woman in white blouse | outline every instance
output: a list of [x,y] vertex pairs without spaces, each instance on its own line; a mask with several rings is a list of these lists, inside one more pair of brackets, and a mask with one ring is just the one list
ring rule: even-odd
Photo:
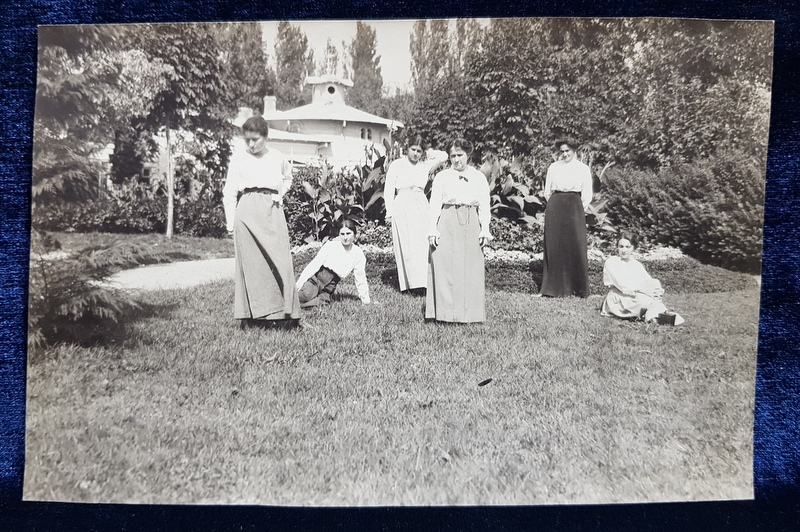
[[589,167],[577,159],[576,154],[577,145],[574,141],[562,140],[555,145],[559,152],[559,159],[550,165],[547,172],[544,193],[547,202],[544,227],[543,280],[540,292],[543,296],[556,297],[566,297],[574,295],[585,298],[589,295],[587,239],[585,211],[592,199],[592,179]]
[[448,156],[446,152],[428,149],[423,160],[423,140],[419,135],[408,140],[406,157],[399,158],[392,162],[388,169],[385,183],[384,198],[386,210],[386,221],[392,225],[393,246],[399,281],[399,287],[402,292],[409,291],[416,294],[424,290],[427,282],[428,245],[427,238],[427,217],[429,205],[425,194],[430,172],[447,160]]
[[365,270],[366,258],[363,252],[354,242],[357,231],[357,225],[351,220],[344,220],[339,231],[339,236],[337,240],[330,240],[324,244],[315,257],[304,269],[300,275],[296,284],[301,307],[305,308],[329,303],[339,281],[353,273],[358,294],[363,304],[370,304],[369,290]]
[[242,327],[251,326],[268,327],[279,326],[288,328],[297,325],[299,317],[299,302],[294,288],[295,282],[287,224],[282,206],[283,198],[291,186],[292,168],[279,151],[267,147],[268,125],[262,117],[251,117],[242,126],[246,150],[236,152],[232,155],[223,192],[223,203],[228,233],[233,235],[235,250],[235,282],[234,317],[240,321]]
[[464,323],[485,321],[485,278],[483,248],[492,238],[490,232],[489,188],[486,176],[467,163],[473,148],[470,142],[460,138],[452,142],[449,149],[451,167],[438,173],[434,179],[431,193],[428,236],[430,252],[425,318],[439,321]]
[[[632,256],[637,242],[635,236],[629,233],[622,233],[617,241],[617,256],[613,256],[607,259],[604,266],[603,277],[604,285],[611,288],[602,305],[601,316],[615,316],[628,319],[642,319],[647,322],[656,322],[660,313],[666,313],[667,309],[662,300],[664,292],[660,282],[649,275],[642,264]],[[683,318],[675,313],[674,325],[679,325],[684,322]]]

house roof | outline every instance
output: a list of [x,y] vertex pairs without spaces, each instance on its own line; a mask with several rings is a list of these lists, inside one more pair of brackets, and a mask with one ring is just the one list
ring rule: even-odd
[[383,125],[390,129],[405,127],[401,122],[380,117],[341,103],[328,102],[326,103],[313,103],[286,111],[275,111],[267,114],[263,117],[269,121],[296,120],[324,120],[341,121],[362,122]]

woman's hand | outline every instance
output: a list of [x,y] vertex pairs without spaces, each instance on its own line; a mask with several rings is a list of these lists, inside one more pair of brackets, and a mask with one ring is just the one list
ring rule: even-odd
[[434,248],[438,246],[438,236],[433,235],[429,235],[428,238],[429,245]]

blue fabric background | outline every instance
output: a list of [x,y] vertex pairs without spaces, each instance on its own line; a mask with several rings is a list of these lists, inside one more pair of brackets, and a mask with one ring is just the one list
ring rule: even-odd
[[[277,3],[248,0],[153,0],[3,0],[0,4],[0,90],[0,120],[3,138],[0,142],[0,256],[0,516],[0,530],[111,530],[278,529],[285,530],[378,528],[388,530],[426,529],[505,530],[537,528],[543,530],[800,530],[800,349],[796,346],[800,305],[799,253],[797,244],[800,191],[798,146],[800,142],[800,15],[793,2],[728,0],[650,1],[611,0],[589,1],[444,0],[437,3],[403,0],[391,3],[374,0],[307,0]],[[757,371],[754,466],[756,501],[569,507],[342,509],[300,509],[240,507],[89,505],[21,502],[24,449],[25,362],[25,328],[32,123],[35,91],[37,24],[344,18],[411,18],[456,16],[635,16],[766,19],[776,21],[773,104],[767,179],[761,323]]]

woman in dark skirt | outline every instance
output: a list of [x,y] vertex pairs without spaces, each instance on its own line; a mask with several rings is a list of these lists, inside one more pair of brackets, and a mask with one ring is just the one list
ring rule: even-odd
[[592,180],[589,167],[576,158],[577,145],[574,141],[564,140],[556,143],[560,158],[548,168],[544,193],[547,203],[545,215],[542,295],[550,297],[565,297],[572,296],[587,297],[589,292],[586,224],[585,211],[592,199]]
[[241,326],[276,327],[288,328],[298,325],[300,308],[297,294],[287,224],[282,206],[283,197],[291,186],[292,176],[291,166],[278,151],[267,147],[268,125],[262,117],[252,117],[242,125],[247,150],[233,153],[223,191],[223,201],[228,231],[233,235],[235,250],[235,281],[234,318],[240,320]]
[[489,189],[487,179],[480,171],[467,164],[472,151],[472,144],[463,139],[456,139],[449,147],[451,167],[438,173],[434,179],[431,193],[428,236],[430,248],[425,318],[442,322],[468,323],[485,321],[485,277],[483,247],[492,239],[489,229],[490,215],[489,204]]

